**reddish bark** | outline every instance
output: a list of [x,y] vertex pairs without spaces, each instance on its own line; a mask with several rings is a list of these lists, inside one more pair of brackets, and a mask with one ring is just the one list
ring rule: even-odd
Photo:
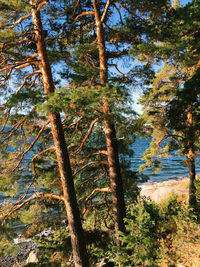
[[[66,209],[71,240],[74,259],[75,265],[77,267],[88,267],[90,266],[86,249],[86,246],[78,206],[75,192],[73,179],[71,167],[69,159],[67,146],[65,140],[64,133],[61,121],[60,114],[54,112],[50,112],[49,116],[51,124],[51,130],[52,134],[57,158],[59,169],[62,188],[63,192],[64,202]],[[47,96],[55,91],[52,75],[51,69],[47,53],[46,48],[42,26],[40,15],[40,12],[37,8],[33,1],[30,1],[32,8],[32,15],[35,34],[36,41],[37,45],[37,49],[40,61],[40,67],[42,75],[43,83],[45,94]]]
[[[117,245],[120,245],[118,234],[118,230],[119,231],[125,232],[124,218],[126,217],[126,211],[124,199],[123,184],[121,175],[119,158],[118,147],[115,128],[113,122],[107,119],[110,112],[108,101],[104,97],[103,110],[105,117],[104,123],[106,142],[109,167],[109,172],[112,194],[113,208],[115,223],[115,227],[116,241]],[[94,0],[93,1],[96,25],[98,45],[100,66],[100,79],[101,85],[107,84],[108,79],[108,68],[106,52],[105,44],[104,35],[100,13],[98,5],[98,1]]]

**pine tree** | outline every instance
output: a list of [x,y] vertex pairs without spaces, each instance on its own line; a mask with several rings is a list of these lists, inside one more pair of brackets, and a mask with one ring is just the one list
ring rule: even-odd
[[[40,198],[52,198],[60,200],[64,202],[67,214],[73,252],[74,258],[75,266],[89,266],[89,263],[83,231],[75,192],[71,167],[70,163],[62,125],[60,115],[58,112],[53,111],[49,111],[49,118],[51,125],[51,132],[53,136],[53,141],[57,159],[62,191],[62,196],[54,193],[37,193],[21,202],[20,199],[11,209],[4,219],[17,210],[34,200]],[[9,60],[3,61],[4,66],[1,70],[1,72],[5,73],[5,77],[3,81],[3,86],[9,77],[12,70],[22,69],[37,63],[37,73],[41,73],[44,91],[48,103],[48,96],[55,91],[55,87],[52,76],[51,69],[47,53],[44,37],[44,33],[41,21],[40,10],[47,2],[41,2],[41,3],[30,1],[30,7],[27,3],[26,8],[32,12],[27,15],[20,16],[17,21],[12,24],[11,29],[16,27],[22,22],[24,23],[26,19],[32,17],[33,21],[33,28],[31,32],[34,38],[31,42],[36,45],[36,54],[27,56],[26,51],[21,54],[20,64],[16,59],[10,67]],[[21,32],[18,37],[25,35],[24,39],[15,42],[14,45],[20,45],[30,40],[26,36],[26,32]],[[26,150],[20,154],[21,160],[11,171],[12,172],[18,168],[24,156],[28,152]],[[13,45],[11,42],[7,42],[2,50],[5,56],[7,51],[6,48]],[[19,92],[26,82],[28,78],[34,75],[35,74],[28,74],[25,78],[24,83],[22,84],[17,92]],[[42,132],[42,130],[33,143],[29,146],[28,151],[32,148]],[[2,178],[5,179],[5,175],[6,171],[5,166],[3,166]],[[28,186],[22,201],[26,196],[28,191],[33,182]],[[17,3],[15,7],[19,8],[19,3]],[[14,10],[16,13],[18,16],[18,10]],[[30,61],[34,58],[34,62]]]
[[[93,1],[93,4],[85,9],[84,4],[82,7],[82,13],[76,14],[76,18],[74,19],[73,26],[77,23],[77,27],[81,26],[80,31],[82,32],[80,42],[75,45],[76,53],[72,65],[74,71],[71,76],[76,86],[83,84],[90,90],[95,90],[91,87],[100,87],[101,95],[99,109],[103,109],[102,117],[104,121],[104,125],[107,148],[107,152],[109,167],[109,175],[112,194],[113,208],[115,220],[115,224],[116,240],[118,240],[118,231],[125,231],[124,223],[123,220],[126,214],[125,209],[124,197],[122,179],[119,160],[118,143],[116,134],[114,114],[113,107],[118,105],[115,103],[111,102],[114,97],[114,81],[118,82],[121,86],[126,83],[128,84],[132,73],[130,71],[130,77],[123,77],[126,75],[120,77],[109,75],[109,71],[110,65],[114,65],[118,71],[117,63],[111,63],[120,59],[124,56],[128,56],[128,48],[123,48],[123,44],[128,45],[129,42],[135,42],[139,41],[141,32],[141,26],[135,23],[136,30],[132,33],[130,30],[131,25],[130,24],[128,30],[124,29],[122,25],[118,26],[119,23],[116,23],[117,26],[111,25],[113,24],[110,20],[112,16],[112,12],[110,12],[112,5],[120,14],[124,12],[128,13],[123,4],[117,3],[118,8],[110,2],[104,3],[104,2]],[[89,38],[89,43],[85,44],[82,39],[88,32]],[[119,92],[119,101],[123,102],[121,99],[126,94],[124,85],[124,93]],[[127,23],[131,24],[131,16],[128,17]],[[94,24],[97,28],[93,31]],[[89,24],[92,28],[87,28]],[[79,40],[79,35],[77,35],[77,39]],[[83,18],[83,26],[81,20]],[[119,24],[123,24],[122,20]],[[80,61],[77,65],[77,60]],[[76,29],[75,34],[78,33]],[[94,34],[91,34],[92,30]]]
[[[168,9],[167,13],[163,13],[162,22],[155,33],[151,32],[149,36],[151,43],[139,48],[143,53],[142,57],[148,54],[148,61],[157,62],[161,61],[164,65],[161,71],[157,73],[152,86],[144,95],[142,99],[144,106],[144,116],[153,129],[153,139],[150,147],[144,155],[148,165],[154,161],[156,167],[158,162],[153,160],[153,156],[160,155],[167,156],[171,150],[177,150],[181,151],[181,155],[184,155],[189,168],[190,184],[190,204],[195,205],[195,188],[194,184],[195,176],[195,159],[198,152],[199,137],[198,126],[198,107],[199,103],[198,98],[199,92],[196,88],[198,81],[198,55],[196,52],[198,48],[197,36],[196,17],[199,11],[198,5],[195,1],[191,4],[180,8],[176,5]],[[161,148],[164,140],[171,140],[165,148]],[[157,24],[157,21],[152,25]]]

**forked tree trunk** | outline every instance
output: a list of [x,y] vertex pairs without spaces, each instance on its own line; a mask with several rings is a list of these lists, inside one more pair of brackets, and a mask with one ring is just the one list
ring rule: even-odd
[[[123,185],[120,168],[118,149],[118,145],[117,141],[115,128],[113,122],[108,119],[109,114],[111,113],[109,107],[108,101],[104,97],[103,102],[103,111],[105,115],[104,125],[107,149],[109,168],[109,174],[111,186],[112,193],[113,209],[115,222],[115,226],[116,242],[119,247],[120,244],[118,235],[118,231],[125,232],[124,218],[126,217],[126,210],[125,206],[124,197]],[[108,79],[108,69],[106,52],[104,36],[100,12],[97,0],[93,0],[93,4],[96,24],[98,45],[100,66],[100,81],[102,86],[107,83]]]
[[[73,179],[71,167],[68,154],[67,146],[65,140],[64,133],[61,121],[60,114],[54,112],[50,112],[49,116],[51,124],[51,130],[55,147],[56,155],[59,169],[62,188],[63,192],[64,202],[66,210],[70,234],[73,253],[75,265],[77,267],[86,267],[90,266],[86,249],[86,246],[81,222],[80,215],[75,192]],[[43,84],[46,97],[51,93],[53,93],[55,89],[50,65],[46,49],[40,15],[40,11],[37,9],[37,5],[34,5],[34,1],[31,0],[30,2],[32,6],[32,14],[35,36],[37,44],[37,49],[40,61],[40,69],[42,74]]]
[[196,203],[196,188],[194,183],[196,178],[195,163],[194,143],[194,138],[193,131],[191,130],[193,123],[192,109],[192,105],[190,103],[187,108],[187,122],[189,129],[190,132],[189,136],[188,145],[189,149],[187,157],[188,164],[189,170],[189,181],[190,179],[189,186],[189,202],[191,206],[195,207]]

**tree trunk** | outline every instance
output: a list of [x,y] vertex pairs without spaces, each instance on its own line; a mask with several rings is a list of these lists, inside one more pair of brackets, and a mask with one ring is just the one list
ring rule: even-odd
[[[126,217],[126,209],[124,200],[124,196],[123,185],[120,168],[118,149],[118,146],[114,124],[106,118],[110,113],[108,101],[104,97],[103,102],[103,111],[105,115],[104,125],[108,157],[109,169],[109,173],[112,193],[113,209],[114,216],[115,222],[115,228],[116,242],[119,247],[120,244],[118,235],[118,231],[125,232],[124,218]],[[94,11],[97,31],[97,35],[99,55],[100,67],[100,79],[101,85],[107,84],[108,78],[108,68],[104,36],[101,18],[98,3],[99,1],[93,0]]]
[[187,157],[188,158],[189,176],[190,181],[189,184],[189,202],[192,207],[195,207],[196,203],[196,188],[194,183],[196,176],[195,166],[195,162],[194,143],[194,134],[192,130],[193,121],[192,110],[192,104],[189,104],[187,108],[187,122],[189,129],[188,141],[188,145],[189,149]]
[[[56,155],[58,163],[59,170],[62,188],[63,192],[64,202],[67,214],[69,228],[74,259],[75,265],[77,267],[86,267],[90,266],[86,249],[86,246],[78,206],[75,192],[73,179],[71,167],[69,159],[67,146],[65,140],[64,133],[59,113],[50,112],[49,116],[51,124],[51,130],[55,147]],[[40,11],[37,9],[37,5],[34,5],[34,1],[31,0],[30,2],[32,6],[32,14],[35,36],[37,44],[37,49],[40,61],[40,69],[42,74],[43,84],[46,97],[51,93],[53,93],[55,89],[50,65],[46,49],[40,15]]]
[[191,158],[188,158],[189,174],[189,201],[190,205],[194,207],[196,204],[196,188],[194,183],[196,175],[195,166],[195,159],[194,157],[190,157]]

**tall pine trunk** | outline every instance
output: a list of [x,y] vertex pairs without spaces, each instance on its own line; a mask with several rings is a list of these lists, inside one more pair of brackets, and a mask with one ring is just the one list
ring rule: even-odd
[[[80,215],[75,192],[73,179],[71,167],[69,159],[67,146],[65,140],[64,133],[61,121],[60,114],[54,112],[50,112],[49,116],[51,124],[51,130],[55,147],[56,155],[59,169],[62,188],[63,192],[64,202],[66,210],[70,234],[73,253],[75,265],[77,267],[86,267],[90,266],[86,249],[86,246],[81,222]],[[36,6],[32,0],[30,2],[32,6],[32,16],[34,28],[35,36],[37,44],[37,49],[40,61],[40,68],[42,75],[43,83],[45,94],[48,97],[49,94],[53,93],[55,89],[50,65],[47,53],[42,26],[40,15],[40,12],[37,8],[37,4]]]
[[196,176],[195,163],[194,143],[194,134],[192,130],[193,121],[192,110],[192,104],[189,104],[187,108],[187,123],[189,128],[188,143],[188,149],[189,147],[187,158],[189,170],[189,202],[191,206],[195,207],[196,203],[196,188],[194,183],[195,181]]
[[[119,231],[125,232],[124,218],[126,217],[126,211],[124,199],[123,184],[121,175],[119,159],[118,146],[114,124],[110,119],[107,119],[109,114],[111,113],[108,102],[105,97],[103,100],[103,111],[105,116],[104,123],[106,141],[108,158],[109,168],[109,172],[112,194],[113,208],[115,223],[115,229],[116,241],[117,245],[120,245],[118,234],[118,230]],[[102,86],[108,82],[108,66],[107,61],[105,44],[104,35],[99,8],[97,0],[93,0],[94,11],[96,24],[98,45],[100,66],[100,81]]]
[[195,181],[196,176],[195,165],[195,159],[194,157],[190,157],[189,159],[188,157],[189,174],[189,202],[191,206],[195,206],[196,204],[196,188],[194,183]]

